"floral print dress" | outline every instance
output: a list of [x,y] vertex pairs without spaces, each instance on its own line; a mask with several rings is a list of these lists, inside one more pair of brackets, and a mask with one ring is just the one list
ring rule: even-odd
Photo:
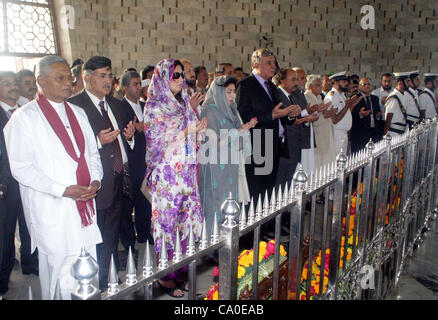
[[145,108],[145,132],[147,143],[146,161],[147,165],[146,175],[147,179],[147,187],[152,199],[152,217],[153,235],[158,259],[163,241],[163,234],[169,260],[173,259],[177,229],[179,232],[183,253],[186,252],[189,233],[192,226],[196,241],[200,238],[202,230],[203,214],[201,206],[197,176],[197,150],[196,133],[191,133],[185,138],[181,133],[190,123],[196,123],[197,119],[196,115],[190,106],[185,83],[182,93],[182,103],[177,100],[170,90],[169,84],[173,73],[174,59],[161,60],[155,69],[149,92],[153,97],[147,101]]

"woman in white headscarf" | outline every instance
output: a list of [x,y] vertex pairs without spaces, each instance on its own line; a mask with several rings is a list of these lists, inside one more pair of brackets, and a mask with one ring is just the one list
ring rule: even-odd
[[201,162],[200,184],[202,205],[207,225],[208,234],[211,235],[215,216],[219,222],[223,220],[220,214],[221,205],[227,198],[230,193],[241,203],[248,203],[250,199],[246,178],[244,162],[246,155],[250,156],[250,139],[249,130],[257,124],[257,119],[253,119],[248,123],[244,125],[237,110],[237,106],[235,101],[236,79],[229,76],[222,76],[215,79],[207,93],[205,102],[203,104],[204,109],[201,114],[201,119],[206,118],[208,122],[208,128],[204,144],[201,148]]

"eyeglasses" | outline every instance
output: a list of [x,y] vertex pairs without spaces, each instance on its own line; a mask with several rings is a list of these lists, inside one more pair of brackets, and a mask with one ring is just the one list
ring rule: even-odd
[[177,80],[181,77],[183,78],[185,77],[185,73],[183,72],[174,72],[173,75],[173,80]]

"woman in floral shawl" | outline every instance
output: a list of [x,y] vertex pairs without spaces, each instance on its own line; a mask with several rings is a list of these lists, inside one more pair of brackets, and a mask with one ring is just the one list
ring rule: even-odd
[[[158,259],[163,241],[166,247],[169,260],[173,259],[177,230],[179,233],[183,255],[186,251],[190,228],[192,228],[196,239],[200,239],[203,219],[197,180],[197,139],[196,132],[201,132],[207,128],[207,120],[198,122],[196,115],[190,106],[184,78],[183,65],[178,60],[166,59],[159,62],[155,69],[148,92],[151,97],[147,102],[144,110],[145,120],[145,133],[147,142],[146,163],[147,190],[151,194],[153,235]],[[165,288],[168,294],[174,297],[181,297],[185,294],[176,288],[183,283],[186,276],[187,266],[159,280],[160,285]]]

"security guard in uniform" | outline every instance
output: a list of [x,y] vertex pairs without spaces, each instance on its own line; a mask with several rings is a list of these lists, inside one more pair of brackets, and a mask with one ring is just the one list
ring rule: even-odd
[[404,133],[408,127],[407,116],[407,101],[406,96],[409,95],[405,92],[409,89],[408,83],[409,79],[411,73],[406,72],[404,73],[394,73],[394,76],[397,82],[396,88],[393,91],[387,98],[385,104],[385,118],[386,120],[384,134],[389,134],[392,136],[400,135]]
[[334,82],[332,90],[326,95],[324,101],[325,105],[331,101],[333,108],[337,108],[338,112],[336,116],[333,118],[333,122],[335,146],[335,151],[337,155],[342,151],[346,154],[348,153],[349,135],[349,131],[351,130],[353,121],[351,110],[363,99],[363,95],[353,96],[347,99],[345,93],[348,92],[349,86],[349,79],[345,70],[344,72],[336,73],[329,78]]
[[426,88],[420,93],[419,98],[419,102],[421,107],[425,109],[425,118],[429,119],[434,118],[437,114],[436,107],[437,109],[437,103],[435,95],[435,91],[438,86],[438,74],[425,74],[425,82]]
[[412,129],[413,125],[422,121],[424,118],[425,111],[420,108],[417,87],[419,84],[419,71],[417,70],[411,72],[409,77],[406,81],[409,89],[405,91],[406,109],[407,115],[406,119],[410,129]]

